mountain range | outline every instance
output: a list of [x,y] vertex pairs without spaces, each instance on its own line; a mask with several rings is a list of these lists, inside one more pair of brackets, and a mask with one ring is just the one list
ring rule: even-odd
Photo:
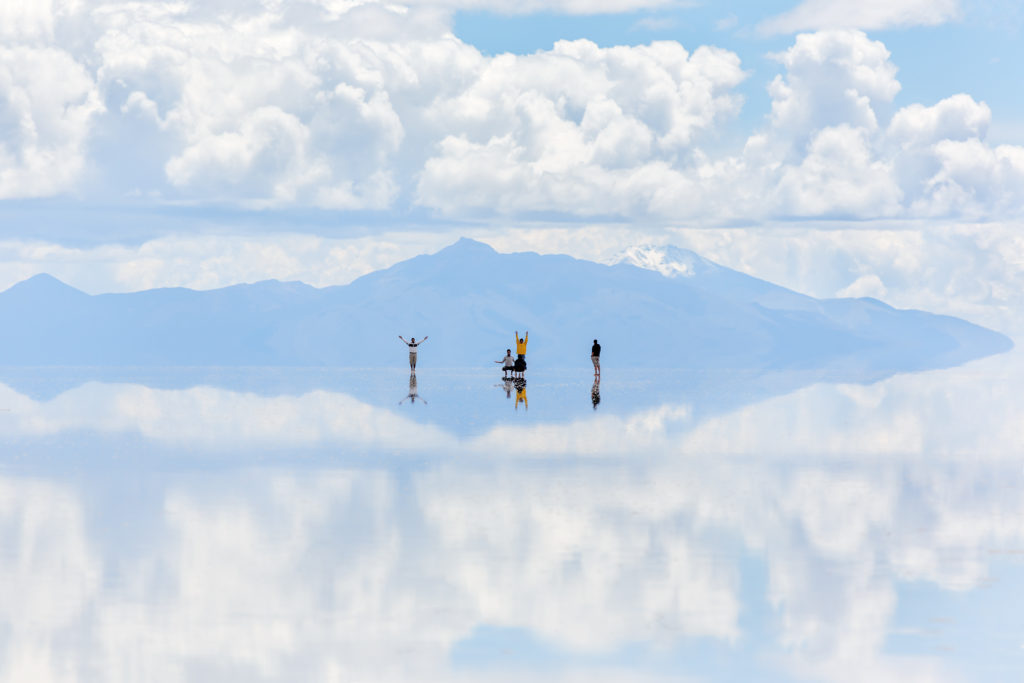
[[949,366],[1012,348],[1009,338],[961,319],[912,310],[897,310],[876,299],[815,299],[724,267],[682,249],[653,259],[650,250],[626,254],[624,263],[605,265],[560,255],[497,252],[485,244],[464,238],[434,254],[417,256],[344,285],[317,289],[299,282],[266,281],[205,291],[171,287],[131,293],[89,295],[46,275],[37,275],[0,293],[0,366],[303,366],[370,367],[403,366],[407,350],[397,336],[429,338],[420,348],[420,367],[480,366],[500,358],[513,344],[513,331],[529,332],[528,359],[531,368],[588,365],[592,339],[601,340],[603,362],[621,367],[778,370],[827,368],[839,372],[888,372]]

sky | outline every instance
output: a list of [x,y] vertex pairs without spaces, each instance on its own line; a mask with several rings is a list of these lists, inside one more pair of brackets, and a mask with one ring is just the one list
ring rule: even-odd
[[972,316],[1005,331],[1014,325],[1024,289],[1024,248],[1019,229],[1024,202],[1024,96],[1018,82],[1024,9],[1010,0],[791,0],[702,2],[698,0],[416,0],[202,1],[0,0],[0,288],[45,271],[89,292],[134,290],[157,286],[214,287],[269,278],[299,279],[318,286],[337,284],[469,235],[508,251],[562,252],[606,262],[634,243],[678,244],[726,264],[817,296],[872,295],[892,303]]

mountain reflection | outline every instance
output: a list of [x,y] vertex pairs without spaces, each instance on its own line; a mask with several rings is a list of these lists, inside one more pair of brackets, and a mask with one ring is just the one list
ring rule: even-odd
[[[657,381],[646,376],[605,373],[615,385],[616,402],[594,413],[595,386],[585,374],[569,382],[543,381],[539,375],[529,382],[530,422],[515,421],[501,394],[493,393],[493,381],[474,375],[431,375],[431,411],[398,412],[393,394],[384,383],[363,391],[373,403],[345,393],[314,390],[304,394],[271,396],[204,386],[181,389],[158,389],[138,384],[85,383],[47,400],[36,400],[0,383],[0,430],[6,440],[17,439],[23,448],[49,447],[41,438],[61,434],[110,441],[134,434],[155,442],[243,453],[248,447],[321,449],[334,454],[339,445],[450,453],[613,457],[642,451],[654,455],[711,452],[784,456],[794,453],[843,453],[955,455],[979,450],[987,456],[1024,452],[1024,433],[1011,426],[1024,421],[1024,408],[1011,378],[1024,373],[1024,353],[978,362],[960,371],[937,371],[899,376],[873,385],[820,383],[787,393],[752,399],[741,386],[728,385],[741,405],[729,411],[722,410],[719,394],[686,396],[650,405],[651,397],[676,390],[673,381]],[[504,395],[525,404],[526,387],[513,386]],[[423,400],[415,377],[408,379],[408,395]],[[589,386],[590,402],[571,399]],[[779,387],[790,387],[791,380],[781,377]],[[110,450],[96,446],[98,455]]]

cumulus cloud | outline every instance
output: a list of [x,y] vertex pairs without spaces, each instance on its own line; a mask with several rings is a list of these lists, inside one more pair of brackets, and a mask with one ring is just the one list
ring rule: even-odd
[[[736,53],[704,45],[688,50],[675,41],[602,48],[587,40],[563,41],[529,55],[484,55],[451,34],[453,9],[474,3],[301,2],[299,3],[44,3],[31,10],[10,10],[0,62],[0,197],[44,196],[85,187],[117,202],[132,194],[162,201],[239,206],[252,209],[305,207],[390,212],[424,209],[449,217],[521,216],[549,212],[570,216],[619,216],[631,220],[761,220],[772,217],[1004,216],[1020,214],[1021,148],[985,143],[992,112],[965,93],[891,112],[900,85],[886,46],[851,28],[797,35],[792,46],[776,56],[784,71],[768,85],[772,113],[739,151],[720,143],[743,103],[737,88],[746,76]],[[587,11],[621,11],[636,4],[610,2]],[[583,6],[566,1],[556,11],[581,11]],[[531,5],[516,5],[507,11],[534,11]]]
[[[856,30],[831,30],[798,36],[791,48],[775,56],[786,70],[770,83],[771,114],[765,127],[749,137],[740,155],[711,156],[702,150],[701,135],[721,127],[735,108],[733,88],[744,77],[734,54],[699,49],[689,56],[676,44],[656,44],[648,48],[602,50],[583,42],[558,44],[553,51],[524,58],[503,56],[490,63],[476,82],[451,100],[444,118],[467,132],[445,137],[425,164],[417,189],[417,201],[447,213],[549,211],[668,219],[759,220],[774,216],[861,218],[928,216],[985,217],[1020,214],[1020,147],[988,145],[984,140],[991,114],[986,105],[960,93],[931,106],[913,104],[892,113],[892,102],[901,88],[887,47]],[[636,69],[621,81],[588,78],[593,63],[609,73],[628,74],[616,62]],[[673,84],[658,71],[676,62],[675,74],[690,74]],[[547,73],[573,86],[547,91]],[[675,92],[663,107],[650,107],[662,96]],[[664,111],[675,112],[666,125]],[[530,71],[543,65],[542,75]]]
[[677,43],[663,42],[632,48],[600,48],[586,40],[558,42],[551,51],[523,57],[503,54],[487,65],[463,92],[434,106],[436,114],[464,133],[447,135],[440,143],[439,152],[427,161],[417,189],[418,202],[454,213],[465,207],[523,211],[550,210],[574,213],[585,204],[589,213],[644,213],[663,191],[663,183],[680,175],[679,167],[689,158],[695,138],[738,110],[740,100],[731,90],[744,78],[737,56],[724,50],[703,47],[690,54]]
[[772,99],[772,124],[775,129],[790,136],[802,136],[807,132],[831,126],[845,125],[873,131],[877,126],[876,109],[879,104],[891,101],[901,88],[896,78],[896,67],[889,61],[890,53],[881,42],[868,39],[863,33],[854,31],[824,31],[819,33],[798,35],[793,46],[775,57],[786,69],[785,76],[777,76],[768,88]]
[[92,121],[103,108],[97,87],[90,73],[69,54],[56,48],[19,45],[11,47],[0,45],[0,198],[49,196],[71,189],[79,179],[86,161],[86,142]]
[[831,30],[798,36],[793,46],[776,57],[786,68],[769,86],[773,106],[768,127],[749,138],[742,154],[728,162],[708,163],[708,175],[724,196],[732,186],[733,203],[720,206],[720,213],[738,218],[781,216],[864,218],[934,216],[979,218],[1019,214],[1023,207],[1018,191],[1021,148],[1010,146],[991,147],[984,139],[991,115],[988,106],[960,93],[931,106],[913,104],[888,114],[900,86],[887,48],[856,30]]
[[859,2],[847,2],[843,0],[804,0],[798,6],[784,13],[761,22],[758,29],[767,33],[793,33],[798,31],[834,28],[855,28],[867,30],[877,30],[909,26],[941,24],[959,17],[959,0],[863,0]]
[[[298,15],[263,12],[240,19],[186,6],[167,6],[163,12],[136,5],[113,5],[93,15],[103,31],[96,42],[104,87],[125,112],[151,120],[150,136],[164,140],[172,151],[164,165],[168,196],[192,200],[221,201],[254,207],[304,205],[341,209],[389,209],[404,200],[455,212],[482,206],[491,212],[520,212],[535,208],[510,199],[515,189],[497,187],[495,173],[529,182],[529,175],[539,173],[551,183],[534,183],[534,189],[550,187],[534,204],[544,210],[557,203],[574,212],[570,200],[609,189],[634,169],[683,153],[695,131],[707,129],[722,112],[735,110],[739,99],[726,91],[742,78],[735,55],[701,47],[692,57],[676,43],[603,50],[584,40],[531,56],[487,58],[450,35],[442,21],[423,22],[431,6],[417,3],[404,7],[371,3],[308,7],[320,25]],[[390,27],[353,33],[353,26]],[[579,83],[574,92],[563,92],[566,83]]]
[[864,131],[843,125],[824,129],[816,133],[809,143],[806,156],[796,165],[785,168],[777,182],[778,201],[784,212],[803,216],[836,214],[858,216],[866,212],[884,216],[896,213],[900,196],[899,189],[891,184],[889,164],[873,158]]

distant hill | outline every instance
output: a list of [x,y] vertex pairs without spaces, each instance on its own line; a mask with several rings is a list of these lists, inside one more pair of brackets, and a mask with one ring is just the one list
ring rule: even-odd
[[514,330],[529,331],[529,368],[588,365],[591,340],[601,340],[605,365],[705,369],[824,369],[883,372],[949,366],[1012,348],[1007,337],[956,318],[893,308],[875,299],[814,299],[712,263],[690,252],[672,255],[678,278],[626,263],[604,265],[563,256],[528,253],[501,254],[481,243],[466,238],[436,253],[415,257],[342,286],[317,289],[301,283],[268,281],[203,292],[174,287],[127,294],[87,295],[46,275],[35,276],[0,293],[0,366],[328,366],[375,367],[404,365],[406,350],[396,335],[430,338],[420,351],[421,366],[481,366],[501,357],[512,344]]

